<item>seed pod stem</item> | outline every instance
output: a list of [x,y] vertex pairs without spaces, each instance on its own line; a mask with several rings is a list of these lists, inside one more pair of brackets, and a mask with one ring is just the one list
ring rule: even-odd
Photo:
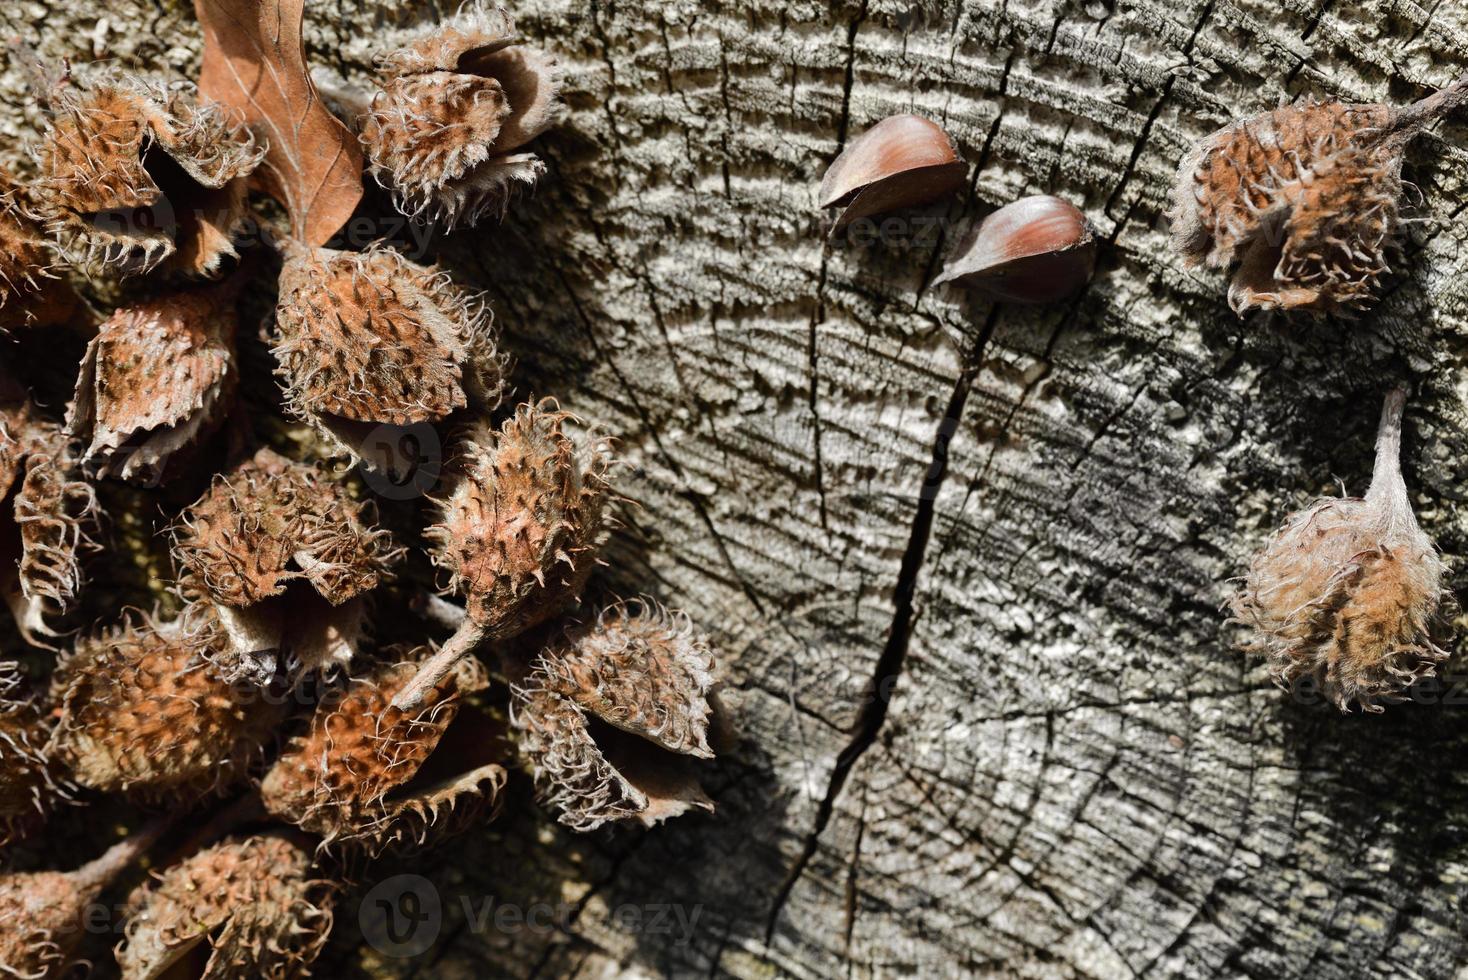
[[1385,397],[1376,440],[1376,453],[1372,480],[1365,497],[1368,502],[1386,507],[1391,514],[1411,514],[1405,483],[1401,471],[1400,456],[1403,418],[1407,392],[1402,388],[1393,388]]
[[78,869],[74,874],[75,881],[80,889],[89,891],[93,889],[100,890],[145,854],[173,824],[176,814],[170,814],[159,817],[108,849],[105,853]]
[[466,618],[457,630],[432,657],[425,661],[417,673],[392,699],[392,706],[404,712],[418,709],[422,704],[428,692],[434,689],[446,674],[464,657],[472,654],[485,638],[485,627],[473,620]]
[[1425,127],[1468,101],[1468,72],[1449,85],[1433,94],[1399,110],[1390,124],[1384,128],[1375,143],[1404,142]]

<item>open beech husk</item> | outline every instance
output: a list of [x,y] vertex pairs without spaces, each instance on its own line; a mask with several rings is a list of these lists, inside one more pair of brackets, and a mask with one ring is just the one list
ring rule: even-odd
[[1241,315],[1252,309],[1302,310],[1318,315],[1370,306],[1399,246],[1404,146],[1421,130],[1468,99],[1468,75],[1442,91],[1409,107],[1305,100],[1236,122],[1201,141],[1181,162],[1171,211],[1173,248],[1190,263],[1233,269],[1228,294],[1231,309]]
[[958,157],[946,133],[936,123],[920,116],[907,114],[884,119],[850,142],[826,172],[818,195],[821,208],[844,207],[831,232],[834,237],[856,220],[938,200],[963,186],[968,166]]
[[323,697],[305,733],[293,739],[262,780],[261,795],[270,813],[325,838],[328,844],[343,843],[376,855],[387,847],[417,846],[435,842],[459,830],[486,810],[496,808],[504,781],[507,744],[488,718],[462,702],[462,696],[485,687],[488,678],[476,659],[461,662],[431,689],[419,707],[405,712],[389,704],[392,697],[415,673],[427,650],[387,651],[387,660]]
[[550,400],[522,404],[497,432],[482,422],[468,432],[449,471],[445,497],[437,503],[440,520],[424,533],[433,542],[432,560],[449,573],[449,589],[467,599],[467,620],[424,667],[424,673],[398,695],[398,707],[410,707],[451,665],[485,640],[504,640],[545,621],[577,598],[595,564],[608,530],[604,511],[609,488],[605,477],[611,462],[606,444],[598,442],[581,448],[564,430],[571,417]]
[[46,747],[51,733],[51,721],[34,698],[19,695],[20,678],[15,663],[0,663],[0,846],[27,835],[43,823],[56,803],[67,796],[67,788],[62,781]]
[[560,76],[552,57],[524,45],[505,10],[473,3],[413,41],[379,58],[380,89],[357,123],[374,178],[393,193],[397,209],[416,220],[432,221],[445,229],[474,224],[487,213],[502,216],[517,186],[530,189],[545,170],[542,160],[522,148],[553,125],[559,113]]
[[247,214],[246,179],[264,155],[247,129],[217,105],[197,100],[191,87],[179,83],[163,85],[113,70],[100,72],[86,87],[62,90],[55,99],[53,119],[38,153],[44,177],[37,186],[50,228],[70,260],[93,271],[124,276],[145,273],[163,265],[189,275],[210,276],[219,271],[224,260],[237,255],[232,239]]
[[79,784],[107,792],[124,791],[141,799],[191,802],[239,783],[260,758],[289,711],[282,683],[266,697],[258,690],[230,685],[211,661],[225,645],[221,632],[202,615],[160,625],[136,614],[122,624],[79,641],[74,654],[61,665],[53,681],[62,711],[50,750]]
[[0,333],[16,328],[49,326],[67,322],[80,308],[80,301],[70,284],[56,272],[55,249],[20,185],[4,170],[0,168]]
[[506,363],[496,350],[489,312],[482,295],[460,288],[443,272],[411,262],[392,249],[377,247],[358,253],[290,244],[285,249],[273,349],[290,411],[319,430],[339,453],[378,469],[389,469],[391,461],[379,458],[380,446],[394,442],[381,436],[390,429],[440,421],[471,403],[488,411],[499,403]]
[[166,869],[130,897],[126,936],[115,952],[123,980],[153,980],[164,977],[234,980],[238,978],[268,978],[272,980],[306,976],[327,940],[333,919],[332,907],[338,888],[332,881],[312,877],[312,857],[306,848],[286,835],[274,833],[226,840]]
[[1085,215],[1068,201],[1049,195],[1034,195],[1014,201],[986,217],[934,281],[934,285],[949,282],[978,290],[994,298],[1011,302],[1038,303],[1064,298],[1085,284],[1094,272],[1096,257],[1095,233]]
[[72,954],[95,917],[88,912],[107,887],[155,842],[164,825],[156,824],[112,846],[105,854],[73,872],[43,871],[0,875],[0,976],[36,980],[61,977],[73,966]]
[[209,602],[230,638],[219,665],[229,679],[273,674],[271,652],[285,652],[293,672],[317,670],[350,662],[366,627],[367,594],[388,578],[402,551],[394,547],[389,532],[376,527],[371,505],[353,501],[342,486],[311,465],[296,463],[265,447],[226,476],[217,477],[210,489],[186,511],[175,531],[175,554],[185,573],[180,583],[185,597]]
[[655,603],[639,602],[609,607],[591,626],[572,632],[564,645],[545,650],[523,684],[516,687],[512,704],[512,728],[521,755],[533,775],[538,797],[570,828],[588,832],[610,821],[636,821],[649,826],[693,809],[714,810],[686,761],[687,757],[713,758],[708,739],[714,664],[707,639],[682,613],[671,613]]
[[48,646],[47,640],[57,636],[50,623],[72,607],[82,586],[81,552],[92,545],[86,530],[94,523],[97,510],[95,493],[81,477],[81,467],[62,428],[39,414],[23,394],[18,394],[0,377],[0,592],[15,618],[22,637],[34,646]]
[[238,284],[220,286],[170,293],[117,309],[101,326],[86,350],[67,422],[68,433],[87,443],[81,459],[99,474],[156,484],[164,477],[171,457],[194,446],[220,426],[238,381],[234,362],[237,321],[234,302]]
[[1291,516],[1253,562],[1231,607],[1235,618],[1253,629],[1245,650],[1267,657],[1272,678],[1287,690],[1308,677],[1343,712],[1354,704],[1375,713],[1416,681],[1431,676],[1448,655],[1434,640],[1444,626],[1442,609],[1451,596],[1441,587],[1444,567],[1430,539],[1419,528],[1409,502],[1399,462],[1404,391],[1388,393],[1382,415],[1372,482],[1364,498],[1324,499]]

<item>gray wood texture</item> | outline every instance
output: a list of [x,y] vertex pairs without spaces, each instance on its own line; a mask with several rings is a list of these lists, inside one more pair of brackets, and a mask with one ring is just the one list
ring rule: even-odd
[[[1386,297],[1358,322],[1233,317],[1219,274],[1186,270],[1167,250],[1164,212],[1177,163],[1192,141],[1234,118],[1300,95],[1409,102],[1468,70],[1468,8],[1459,0],[969,0],[965,3],[529,0],[514,8],[526,33],[559,53],[566,73],[568,121],[545,141],[550,175],[505,221],[440,242],[445,264],[489,291],[524,393],[551,394],[620,441],[622,491],[638,505],[610,552],[609,587],[682,606],[714,634],[739,743],[706,771],[719,810],[647,832],[563,833],[517,789],[499,822],[404,868],[432,879],[445,909],[441,936],[423,957],[396,960],[361,943],[352,904],[320,970],[327,976],[1255,977],[1467,977],[1468,740],[1460,693],[1363,717],[1281,693],[1236,652],[1221,606],[1234,577],[1284,513],[1318,493],[1365,490],[1380,392],[1392,381],[1411,385],[1404,466],[1421,522],[1457,567],[1467,547],[1468,223],[1464,221],[1468,120],[1453,119],[1413,143],[1406,174],[1425,197]],[[1075,300],[1035,309],[1001,308],[927,285],[964,227],[999,204],[1041,191],[1081,205],[1105,239],[1096,280]],[[871,247],[826,247],[814,199],[821,174],[849,137],[899,111],[940,120],[973,168],[964,196],[909,216]],[[45,53],[194,71],[198,30],[176,1],[19,2],[13,27]],[[312,58],[354,78],[367,66],[382,23],[432,16],[428,4],[313,3],[307,27]],[[488,900],[522,909],[553,907],[555,927],[480,927],[464,911]],[[33,119],[13,69],[6,73],[0,135],[18,139]]]

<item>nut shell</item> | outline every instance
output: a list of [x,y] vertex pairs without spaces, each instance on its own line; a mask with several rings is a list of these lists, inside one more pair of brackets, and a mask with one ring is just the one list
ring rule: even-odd
[[67,421],[68,433],[87,441],[81,462],[92,465],[99,474],[157,483],[172,456],[188,449],[219,426],[237,384],[234,349],[237,322],[232,289],[213,288],[170,293],[114,310],[87,347]]
[[247,128],[231,119],[217,105],[199,102],[189,86],[156,84],[115,70],[100,73],[87,87],[62,90],[39,152],[44,177],[38,186],[50,228],[71,260],[90,269],[121,275],[143,274],[165,263],[189,275],[213,275],[235,251],[231,238],[246,214],[245,179],[263,158]]
[[211,660],[223,650],[222,632],[196,617],[159,626],[137,615],[121,625],[80,641],[74,654],[62,664],[53,683],[60,693],[61,717],[50,749],[79,784],[107,792],[124,791],[139,798],[190,801],[232,787],[248,774],[288,712],[285,696],[267,697],[227,684]]
[[644,601],[610,607],[590,626],[573,632],[564,644],[544,651],[526,679],[512,694],[512,727],[520,753],[533,777],[538,798],[572,829],[588,832],[609,822],[630,821],[650,826],[694,809],[714,809],[686,762],[690,757],[713,758],[708,742],[714,669],[707,640],[685,617]]
[[1094,230],[1080,209],[1060,198],[1048,195],[1035,195],[1012,202],[986,217],[933,284],[952,282],[979,290],[992,297],[1010,302],[1039,303],[1066,297],[1085,284],[1094,272],[1096,253]]
[[463,715],[462,695],[482,688],[488,681],[475,659],[464,660],[431,689],[420,708],[405,712],[389,704],[394,694],[415,675],[428,650],[388,651],[388,660],[326,695],[318,706],[305,732],[292,739],[261,783],[262,798],[271,814],[324,838],[328,844],[345,844],[374,855],[390,847],[422,846],[456,832],[497,802],[506,774],[500,762],[506,751],[499,737],[479,727],[477,712]]
[[476,4],[461,9],[453,18],[380,58],[381,88],[359,122],[361,140],[378,182],[393,191],[396,205],[404,214],[449,228],[473,224],[486,214],[502,215],[516,187],[532,187],[545,168],[535,154],[515,152],[552,126],[559,113],[560,73],[554,61],[544,53],[523,45],[505,11]]
[[844,207],[831,233],[838,234],[855,220],[934,201],[954,192],[963,185],[968,168],[958,156],[946,133],[936,123],[917,115],[907,114],[887,117],[850,142],[826,172],[818,194],[821,208]]
[[306,976],[329,936],[336,887],[330,882],[312,877],[311,854],[298,843],[282,834],[268,834],[239,839],[229,839],[170,867],[132,895],[125,939],[117,946],[116,957],[124,980],[156,980],[190,955],[198,958],[200,969],[187,975],[214,980],[247,977],[279,979]]
[[450,589],[466,597],[468,614],[490,639],[508,638],[544,621],[576,597],[589,576],[606,536],[607,472],[611,463],[603,443],[580,447],[564,430],[571,417],[548,400],[522,404],[497,432],[482,423],[470,431],[449,474],[446,497],[437,502],[440,520],[424,533],[432,543],[434,561],[450,573]]
[[414,264],[391,249],[377,247],[358,253],[293,246],[288,249],[282,274],[273,350],[290,410],[322,432],[338,452],[376,467],[383,464],[372,455],[370,437],[380,426],[438,422],[472,402],[487,409],[499,403],[506,361],[496,352],[490,316],[482,296],[462,289],[438,269]]

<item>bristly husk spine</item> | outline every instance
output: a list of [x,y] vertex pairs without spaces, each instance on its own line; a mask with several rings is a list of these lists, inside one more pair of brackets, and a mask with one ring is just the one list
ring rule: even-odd
[[1308,677],[1330,701],[1346,712],[1355,704],[1372,713],[1400,697],[1413,682],[1432,676],[1449,654],[1436,644],[1452,597],[1441,585],[1445,566],[1412,511],[1400,465],[1400,444],[1405,392],[1399,389],[1387,394],[1379,430],[1372,483],[1364,498],[1324,499],[1291,516],[1254,560],[1232,605],[1234,618],[1253,630],[1244,650],[1266,657],[1273,680],[1289,690]]

